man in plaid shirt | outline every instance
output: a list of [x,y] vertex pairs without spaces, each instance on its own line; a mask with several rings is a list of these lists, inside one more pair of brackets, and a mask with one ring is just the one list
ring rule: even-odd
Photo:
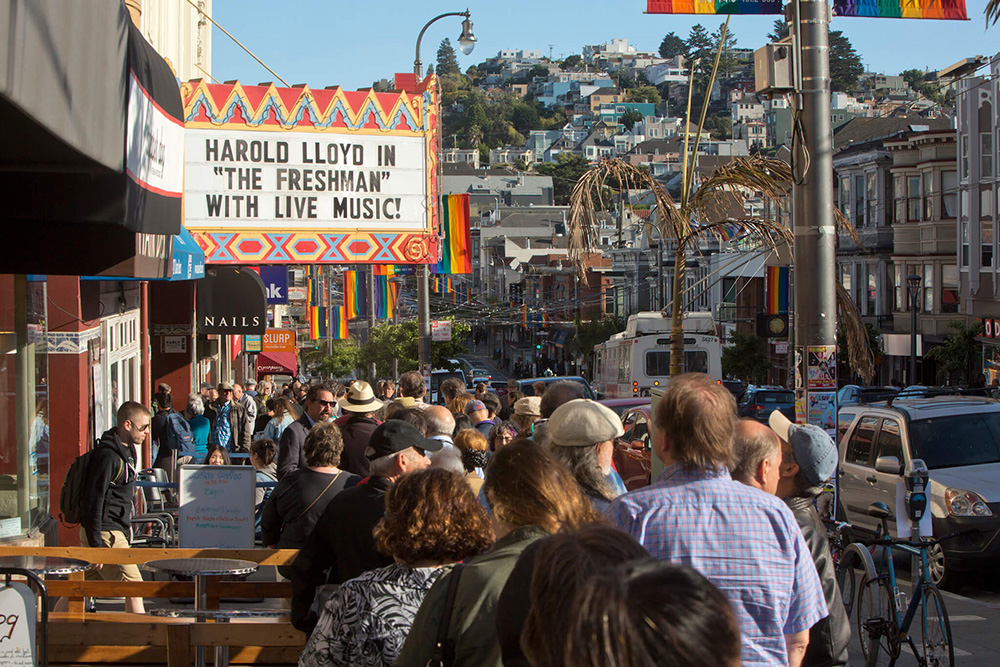
[[715,584],[730,600],[741,624],[742,660],[744,666],[800,665],[808,643],[809,629],[828,613],[821,585],[807,547],[790,509],[774,496],[731,480],[729,470],[733,464],[733,436],[737,410],[731,393],[707,375],[694,373],[672,378],[653,415],[653,451],[666,466],[657,483],[619,497],[608,510],[612,522],[635,537],[656,558],[693,567]]

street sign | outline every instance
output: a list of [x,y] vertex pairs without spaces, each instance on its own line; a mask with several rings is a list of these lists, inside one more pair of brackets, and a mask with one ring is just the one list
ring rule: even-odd
[[260,275],[265,287],[265,292],[268,304],[287,304],[289,299],[288,290],[288,270],[286,266],[282,265],[274,266],[260,266]]
[[248,335],[244,336],[244,350],[249,353],[259,353],[262,349],[262,336],[259,334],[255,335]]
[[452,322],[448,320],[431,321],[432,342],[447,342],[452,340]]
[[786,340],[784,341],[775,341],[775,353],[779,355],[788,355],[788,341]]
[[292,286],[287,288],[288,299],[291,301],[301,301],[307,299],[307,288],[303,286]]

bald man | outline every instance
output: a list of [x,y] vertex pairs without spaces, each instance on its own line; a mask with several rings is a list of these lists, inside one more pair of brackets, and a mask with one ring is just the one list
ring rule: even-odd
[[736,423],[734,434],[734,452],[736,463],[731,473],[733,479],[762,490],[772,495],[776,495],[780,474],[782,455],[780,438],[770,427],[752,419],[743,419]]

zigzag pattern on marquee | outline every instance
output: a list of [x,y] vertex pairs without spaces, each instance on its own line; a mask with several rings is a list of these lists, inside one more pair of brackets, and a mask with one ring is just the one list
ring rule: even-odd
[[207,264],[325,263],[398,264],[437,262],[437,247],[427,248],[428,241],[436,237],[419,234],[388,234],[384,233],[362,234],[307,232],[283,233],[233,232],[207,232],[191,231],[192,235],[205,254]]
[[432,74],[425,79],[412,92],[377,93],[373,91],[350,91],[338,87],[314,90],[305,85],[291,88],[280,88],[272,84],[251,86],[239,83],[213,84],[203,79],[192,80],[181,85],[181,95],[184,106],[185,122],[190,127],[214,127],[227,124],[254,127],[293,127],[392,130],[429,131],[434,125],[435,88]]

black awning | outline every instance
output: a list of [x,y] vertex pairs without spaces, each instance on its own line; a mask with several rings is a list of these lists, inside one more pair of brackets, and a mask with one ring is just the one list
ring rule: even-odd
[[[9,19],[0,35],[0,52],[7,56],[6,66],[0,69],[0,118],[5,138],[0,144],[0,167],[5,185],[4,234],[0,259],[6,271],[82,275],[98,273],[116,266],[138,247],[136,233],[170,237],[180,231],[183,157],[183,111],[176,79],[167,64],[134,27],[121,0],[89,0],[85,2],[65,2],[61,0],[0,0],[0,14]],[[40,240],[63,247],[42,246]]]

